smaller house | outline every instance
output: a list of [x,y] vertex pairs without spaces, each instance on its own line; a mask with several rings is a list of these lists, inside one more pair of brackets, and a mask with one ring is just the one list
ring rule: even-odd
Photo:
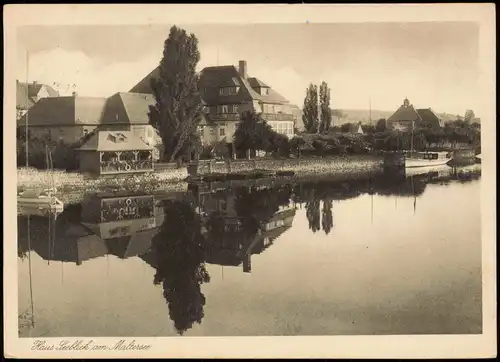
[[363,130],[361,122],[357,123],[355,123],[351,124],[349,131],[349,133],[361,134],[365,134],[365,132]]
[[444,127],[444,120],[436,114],[431,108],[421,109],[415,109],[408,99],[405,99],[403,103],[387,120],[387,128],[391,130],[408,131],[415,127],[438,129]]
[[78,149],[80,164],[80,172],[87,172],[102,175],[115,175],[120,174],[143,173],[153,171],[153,146],[147,144],[138,136],[131,131],[98,131],[93,135]]
[[16,102],[17,118],[18,120],[39,100],[43,98],[52,97],[58,97],[59,93],[50,86],[49,85],[41,84],[35,81],[31,83],[26,83],[16,80]]

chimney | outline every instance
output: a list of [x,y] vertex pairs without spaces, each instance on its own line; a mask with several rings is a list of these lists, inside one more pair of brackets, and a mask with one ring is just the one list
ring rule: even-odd
[[242,78],[246,79],[247,77],[247,62],[244,60],[240,60],[239,63],[239,74]]
[[77,92],[73,91],[72,94],[73,97],[77,97]]
[[32,82],[35,87],[37,85],[37,81],[34,81]]

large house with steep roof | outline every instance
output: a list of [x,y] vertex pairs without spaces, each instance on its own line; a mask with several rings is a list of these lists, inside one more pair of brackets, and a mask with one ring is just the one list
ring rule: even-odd
[[39,100],[43,98],[52,97],[58,97],[59,93],[50,86],[48,85],[39,83],[35,81],[28,83],[21,82],[16,79],[16,118],[19,119]]
[[26,125],[28,122],[28,132],[29,138],[33,138],[44,139],[45,138],[70,144],[77,142],[85,136],[93,131],[100,125],[102,116],[106,105],[106,98],[102,97],[80,97],[75,94],[74,96],[58,97],[48,97],[40,99],[32,106],[30,110],[19,119],[17,125],[18,131],[24,134]]
[[431,108],[421,109],[415,109],[408,99],[404,99],[403,103],[387,120],[387,125],[388,129],[393,130],[407,131],[413,128],[429,128],[438,129],[444,127],[444,122]]
[[[238,68],[232,65],[207,67],[202,70],[200,76],[200,91],[205,109],[205,118],[201,124],[201,133],[204,143],[224,142],[231,143],[237,125],[243,113],[251,111],[261,114],[274,130],[289,137],[293,137],[295,124],[298,116],[298,108],[260,79],[248,75],[246,61],[240,61]],[[152,94],[151,79],[159,77],[159,69],[156,68],[129,91],[133,93]]]
[[[129,131],[148,145],[155,146],[162,141],[156,131],[149,123],[148,113],[150,104],[154,104],[154,97],[149,94],[125,93],[117,93],[108,98],[100,97],[84,97],[76,95],[65,97],[53,97],[40,99],[27,113],[29,137],[41,139],[47,138],[56,141],[61,141],[68,144],[72,144],[79,141],[97,130],[108,131]],[[18,131],[23,133],[26,125],[26,114],[18,120]]]

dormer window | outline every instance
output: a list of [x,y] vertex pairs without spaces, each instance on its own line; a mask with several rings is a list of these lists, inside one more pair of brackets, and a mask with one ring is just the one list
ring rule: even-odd
[[108,140],[113,141],[111,142],[118,143],[125,142],[126,140],[126,136],[121,133],[117,133],[115,134],[109,134],[108,136]]
[[233,86],[231,87],[223,87],[219,88],[219,95],[223,96],[234,95],[238,93],[240,87],[238,86]]
[[269,89],[265,87],[261,87],[260,90],[260,94],[263,95],[269,95]]

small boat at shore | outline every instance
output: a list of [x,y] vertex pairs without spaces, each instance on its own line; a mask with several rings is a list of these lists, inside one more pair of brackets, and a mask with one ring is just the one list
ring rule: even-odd
[[[52,187],[43,190],[37,189],[18,192],[17,199],[18,208],[24,213],[40,215],[45,215],[48,213],[59,213],[63,211],[64,207],[64,203],[55,196],[57,190],[52,177]],[[52,156],[46,145],[47,169],[53,171],[52,162]]]
[[433,152],[426,151],[422,152],[408,152],[404,154],[405,160],[405,168],[421,167],[438,166],[444,165],[452,160],[452,156],[450,152]]
[[43,215],[47,213],[58,213],[63,211],[64,207],[64,203],[57,198],[54,194],[55,192],[52,190],[34,191],[30,190],[19,193],[17,197],[17,203],[19,208],[24,212],[32,214],[36,214]]

